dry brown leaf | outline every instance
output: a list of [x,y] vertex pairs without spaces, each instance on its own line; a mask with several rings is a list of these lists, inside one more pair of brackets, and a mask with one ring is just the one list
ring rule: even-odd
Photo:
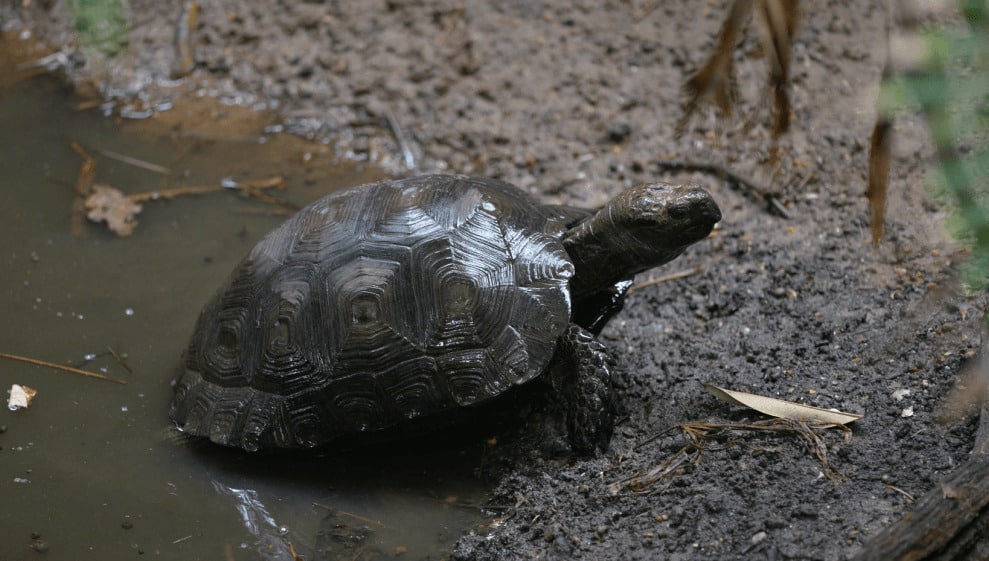
[[865,415],[860,414],[848,413],[816,407],[738,391],[730,390],[709,384],[703,384],[705,389],[713,396],[723,401],[743,406],[774,417],[798,421],[806,421],[828,425],[843,425],[861,418]]
[[10,390],[10,396],[8,400],[8,409],[14,411],[29,407],[33,399],[38,391],[30,387],[16,384],[13,384]]
[[136,215],[141,212],[142,206],[134,202],[117,189],[105,184],[95,184],[90,195],[85,199],[85,207],[88,212],[86,217],[92,222],[105,222],[110,230],[121,237],[130,236],[137,225]]

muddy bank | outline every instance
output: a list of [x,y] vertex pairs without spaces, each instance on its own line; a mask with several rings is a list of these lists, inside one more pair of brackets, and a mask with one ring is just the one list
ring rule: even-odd
[[[462,537],[452,555],[460,559],[589,558],[843,559],[910,509],[911,502],[967,458],[975,429],[974,417],[946,426],[935,423],[936,408],[979,343],[977,324],[983,302],[969,300],[952,288],[959,255],[942,232],[943,213],[923,192],[923,175],[931,155],[922,122],[909,117],[897,122],[887,240],[876,250],[869,245],[865,184],[867,148],[882,57],[883,14],[873,2],[806,1],[794,48],[793,119],[775,175],[767,166],[769,140],[765,66],[751,33],[737,51],[741,114],[728,126],[700,117],[683,139],[674,139],[681,84],[709,53],[726,8],[726,2],[512,2],[372,2],[335,4],[213,0],[204,2],[191,38],[196,68],[179,82],[170,80],[177,5],[130,2],[130,44],[120,57],[102,63],[69,57],[73,75],[93,75],[120,108],[145,109],[201,92],[272,107],[291,131],[333,144],[340,155],[376,162],[401,175],[439,170],[486,175],[515,182],[549,202],[595,205],[632,183],[663,178],[699,182],[714,194],[726,216],[715,235],[657,274],[699,268],[697,273],[637,290],[600,338],[620,355],[619,387],[627,410],[607,455],[579,460],[533,447],[546,414],[535,407],[529,424],[498,438],[486,470],[494,483],[491,525]],[[864,413],[848,440],[840,431],[823,433],[830,463],[841,476],[830,481],[815,456],[797,436],[738,435],[705,452],[697,464],[647,489],[614,491],[608,485],[651,470],[682,447],[685,440],[669,427],[689,421],[742,421],[756,416],[709,399],[701,381],[824,407]],[[62,2],[2,6],[5,27],[23,26],[45,41],[73,50],[73,34]],[[790,219],[771,211],[764,199],[731,182],[699,174],[668,175],[658,162],[675,156],[715,163],[752,177],[783,204]]]

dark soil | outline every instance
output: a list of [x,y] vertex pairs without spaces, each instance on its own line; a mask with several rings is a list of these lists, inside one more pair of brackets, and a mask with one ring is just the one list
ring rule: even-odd
[[[204,0],[192,39],[197,69],[180,82],[168,82],[179,3],[131,0],[131,47],[111,63],[75,60],[72,77],[93,76],[122,109],[139,109],[200,91],[248,101],[265,100],[281,114],[289,130],[334,141],[341,155],[380,163],[395,173],[445,171],[492,176],[514,182],[549,201],[595,206],[632,183],[657,180],[694,181],[710,189],[725,214],[719,231],[658,274],[698,267],[695,275],[638,289],[600,337],[620,358],[619,389],[627,411],[606,454],[586,460],[537,451],[539,416],[492,448],[494,524],[461,537],[453,556],[458,559],[844,559],[911,509],[911,498],[924,494],[970,455],[977,419],[972,416],[945,426],[935,421],[939,405],[978,346],[981,302],[960,296],[954,274],[961,256],[942,232],[943,211],[924,194],[923,175],[932,159],[922,120],[908,116],[896,122],[887,237],[877,249],[870,244],[865,182],[875,94],[885,53],[882,3],[863,0],[805,0],[793,55],[791,131],[782,139],[779,170],[771,173],[767,69],[751,31],[735,53],[741,96],[737,117],[723,126],[702,114],[682,139],[674,139],[682,83],[711,52],[727,1],[474,2],[470,1],[267,2],[259,0]],[[742,433],[711,444],[696,464],[649,487],[612,493],[608,485],[653,469],[686,444],[676,424],[754,420],[761,416],[714,400],[702,389],[701,382],[862,414],[849,437],[836,429],[822,432],[834,481],[799,435]],[[17,2],[0,6],[5,28],[27,27],[43,40],[72,50],[73,38],[62,2]],[[763,194],[714,176],[664,173],[660,159],[685,158],[722,165],[751,177],[785,206],[789,219],[774,212]]]

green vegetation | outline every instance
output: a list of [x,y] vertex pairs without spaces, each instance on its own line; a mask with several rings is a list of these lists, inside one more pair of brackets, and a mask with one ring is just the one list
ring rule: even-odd
[[91,53],[96,53],[107,58],[112,58],[120,53],[128,45],[128,35],[129,27],[126,0],[70,0],[68,4],[81,45]]
[[932,184],[936,195],[953,200],[953,210],[948,226],[953,235],[969,247],[971,254],[963,274],[963,282],[972,290],[989,289],[989,11],[985,0],[962,0],[960,6],[966,25],[921,32],[926,48],[926,56],[914,70],[895,77],[885,85],[884,99],[892,102],[892,107],[919,109],[925,115],[937,155],[936,167],[932,172]]

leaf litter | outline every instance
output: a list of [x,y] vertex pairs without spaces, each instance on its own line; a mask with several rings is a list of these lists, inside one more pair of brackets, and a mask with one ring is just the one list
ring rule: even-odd
[[[709,384],[704,384],[705,389],[717,399],[746,407],[774,417],[750,422],[734,422],[722,423],[697,421],[677,425],[687,443],[664,460],[648,470],[614,482],[608,485],[609,493],[616,494],[627,492],[644,494],[660,492],[667,487],[656,485],[684,472],[688,465],[698,465],[704,452],[741,445],[759,450],[758,445],[744,444],[742,439],[751,434],[777,434],[799,437],[818,460],[823,475],[836,484],[846,477],[830,465],[827,446],[819,431],[829,428],[837,428],[843,430],[845,441],[849,441],[852,433],[846,424],[862,418],[862,414],[840,412],[723,388]],[[640,448],[669,433],[672,428],[639,444],[636,448]],[[718,449],[710,444],[715,441],[724,442]]]
[[[83,217],[94,223],[105,223],[108,229],[119,237],[131,236],[138,224],[137,215],[143,211],[143,202],[167,200],[181,196],[202,194],[227,190],[236,190],[252,198],[268,204],[297,210],[294,204],[263,191],[273,189],[282,191],[287,187],[284,178],[278,176],[256,180],[237,181],[227,178],[214,185],[194,186],[181,186],[131,194],[127,194],[108,184],[95,182],[96,162],[80,143],[73,141],[69,146],[82,160],[77,178],[74,184],[75,196],[71,221],[71,230],[74,237],[86,236]],[[104,155],[131,165],[170,176],[170,170],[161,166],[116,153],[103,151]]]

